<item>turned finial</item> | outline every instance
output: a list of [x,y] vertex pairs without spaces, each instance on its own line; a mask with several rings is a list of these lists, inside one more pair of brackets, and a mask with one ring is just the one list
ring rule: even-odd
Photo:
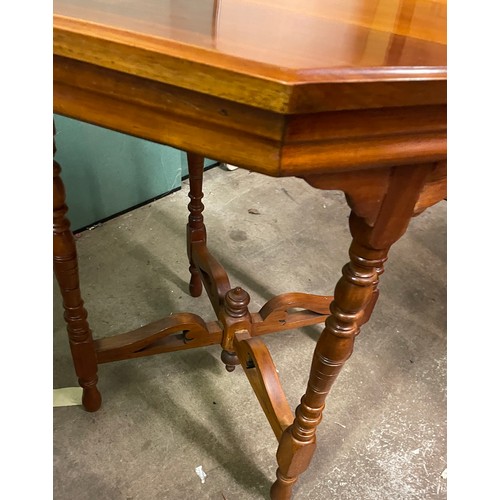
[[[250,300],[249,294],[241,287],[235,287],[227,292],[224,299],[224,309],[227,316],[234,319],[233,321],[248,315],[248,307]],[[226,370],[230,372],[234,371],[235,367],[240,364],[239,358],[235,352],[225,349],[221,352],[221,359],[226,366]]]
[[225,310],[229,316],[235,318],[239,318],[245,316],[248,312],[248,305],[250,301],[250,296],[245,290],[240,287],[237,287],[233,289],[228,291],[225,296]]

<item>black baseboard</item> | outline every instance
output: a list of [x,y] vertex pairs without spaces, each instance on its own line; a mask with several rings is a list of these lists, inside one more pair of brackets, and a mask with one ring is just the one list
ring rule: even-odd
[[[102,219],[85,226],[77,229],[73,231],[73,234],[77,234],[87,230],[91,230],[98,226],[108,221],[118,217],[148,204],[156,201],[180,190],[181,188],[180,186],[169,191],[152,198],[133,206]],[[217,162],[205,167],[204,171],[207,171],[221,164]],[[187,179],[189,175],[184,175],[181,180],[183,181]]]

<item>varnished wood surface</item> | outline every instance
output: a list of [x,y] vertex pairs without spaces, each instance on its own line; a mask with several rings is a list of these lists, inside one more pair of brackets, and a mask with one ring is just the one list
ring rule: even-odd
[[298,0],[171,0],[167,2],[159,0],[54,0],[54,54],[59,55],[240,102],[281,112],[296,112],[309,107],[309,102],[323,103],[331,110],[332,104],[317,97],[331,94],[329,86],[334,85],[337,94],[352,93],[351,84],[355,84],[358,92],[371,94],[371,100],[383,99],[384,95],[398,93],[409,82],[414,82],[414,95],[425,91],[417,82],[433,82],[432,91],[421,97],[425,101],[433,94],[433,103],[444,102],[446,74],[446,2],[442,0],[371,0],[343,1],[317,0],[305,3]]
[[[389,167],[411,163],[441,162],[446,158],[446,3],[441,0],[315,1],[305,4],[296,0],[219,0],[209,1],[111,0],[56,0],[54,4],[54,112],[67,116],[273,176],[301,176]],[[437,185],[430,197],[442,191]]]
[[343,0],[339,1],[325,0],[223,0],[54,0],[54,10],[57,15],[79,19],[84,23],[105,26],[132,36],[169,41],[211,51],[218,54],[289,69],[345,68],[446,66],[446,2],[437,0]]
[[293,415],[280,382],[276,367],[266,346],[262,340],[257,338],[252,338],[247,331],[241,331],[235,335],[234,344],[242,367],[267,418],[279,442],[284,430],[290,426],[294,420]]
[[[279,440],[277,480],[271,489],[272,500],[288,500],[298,476],[308,467],[316,445],[316,433],[327,395],[344,362],[348,359],[361,326],[369,319],[378,295],[378,284],[390,246],[403,235],[411,218],[446,196],[446,1],[434,0],[182,0],[54,0],[54,112],[190,152],[191,198],[187,237],[192,279],[191,293],[197,296],[205,286],[219,321],[210,323],[185,312],[107,341],[93,343],[79,291],[74,244],[65,238],[69,224],[65,219],[64,195],[56,164],[55,173],[54,237],[65,244],[54,245],[56,272],[66,303],[82,326],[77,332],[69,323],[70,341],[80,343],[73,353],[77,373],[87,394],[97,395],[84,403],[89,410],[98,409],[96,363],[221,343],[226,369],[233,370],[240,360]],[[273,298],[257,314],[248,312],[249,296],[241,287],[231,288],[226,272],[208,251],[202,213],[202,155],[272,176],[299,176],[318,189],[339,189],[345,193],[351,210],[350,227],[354,242],[328,312],[324,297],[292,293]],[[325,320],[327,324],[316,347],[307,388],[293,422],[271,358],[259,339],[236,337],[244,331],[251,337]],[[67,252],[71,267],[71,291],[66,271],[59,264]]]
[[[54,272],[60,288],[65,314],[64,314],[75,371],[78,377],[78,381],[83,390],[82,401],[84,408],[89,411],[97,411],[101,405],[101,396],[97,386],[97,360],[94,349],[92,333],[87,320],[87,312],[84,306],[80,289],[76,244],[70,228],[70,223],[66,215],[68,208],[65,202],[65,191],[63,182],[60,175],[61,169],[60,165],[54,159],[53,166],[53,257]],[[56,145],[53,141],[53,153],[56,154]],[[54,138],[56,132],[54,127]]]

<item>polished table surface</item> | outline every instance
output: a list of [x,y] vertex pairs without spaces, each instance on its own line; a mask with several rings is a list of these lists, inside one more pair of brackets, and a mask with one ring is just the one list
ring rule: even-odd
[[[55,67],[55,111],[88,121],[89,112],[74,102],[77,90],[83,103],[89,92],[114,93],[115,101],[100,99],[103,106],[123,107],[134,123],[124,123],[103,114],[101,106],[95,105],[92,121],[97,124],[202,154],[274,175],[299,175],[307,171],[330,171],[335,165],[330,151],[326,159],[321,148],[334,134],[339,151],[338,168],[349,167],[352,162],[345,155],[344,142],[355,137],[366,158],[357,158],[364,165],[371,164],[371,153],[378,132],[370,121],[376,119],[369,109],[394,108],[406,116],[404,129],[399,116],[385,114],[385,150],[379,160],[398,159],[404,163],[410,148],[415,162],[442,158],[445,147],[442,105],[446,103],[446,3],[439,1],[332,2],[328,0],[309,2],[305,8],[300,1],[258,2],[233,0],[207,1],[86,1],[56,0],[54,4],[54,52],[59,59]],[[315,118],[312,123],[294,120],[292,115],[363,109],[366,117],[338,115],[345,125],[341,136],[338,129],[325,137],[325,126]],[[193,119],[204,121],[204,138],[192,133],[191,142],[184,139],[189,128],[194,132]],[[91,91],[82,78],[96,79],[91,64],[101,68],[102,83],[93,82]],[[139,96],[134,90],[145,85],[144,79],[148,79],[148,94]],[[148,113],[132,102],[149,100]],[[119,81],[109,82],[116,76],[113,69],[128,75]],[[222,158],[218,144],[223,140],[228,146]],[[356,129],[359,123],[367,124],[366,132]],[[211,97],[210,103],[200,100],[200,95]],[[197,106],[206,107],[206,114],[198,112]],[[408,114],[404,107],[419,107]],[[313,166],[308,152],[316,158]],[[180,103],[178,93],[185,89]],[[421,106],[434,106],[432,111]]]
[[202,58],[208,54],[217,55],[220,66],[241,70],[278,79],[283,75],[305,79],[335,80],[350,78],[371,78],[368,69],[378,68],[377,79],[384,73],[388,77],[423,74],[432,71],[436,78],[443,77],[446,64],[446,2],[437,0],[372,1],[324,0],[306,2],[285,0],[263,1],[241,0],[185,0],[109,1],[55,0],[56,27],[64,28],[70,19],[74,19],[74,29],[85,35],[96,29],[94,36],[109,40],[121,38],[153,52],[170,54],[174,45],[186,58],[195,59],[197,50]]
[[[412,217],[446,197],[446,1],[437,0],[312,0],[306,3],[301,0],[54,0],[54,111],[63,115],[189,151],[190,180],[188,242],[192,295],[201,294],[201,279],[220,321],[209,325],[187,313],[108,341],[93,341],[79,291],[76,251],[65,216],[64,191],[56,162],[54,172],[54,262],[65,305],[73,359],[84,393],[84,407],[94,412],[102,402],[97,387],[97,363],[156,353],[220,342],[228,370],[240,361],[279,441],[277,480],[271,491],[272,499],[288,499],[298,475],[308,467],[316,445],[316,433],[328,391],[351,352],[360,327],[368,321],[378,296],[378,281],[391,246],[403,235]],[[225,273],[207,251],[201,199],[203,155],[272,176],[297,176],[319,189],[343,190],[351,210],[349,225],[353,239],[347,264],[335,289],[335,299],[294,293],[273,298],[257,314],[249,314],[247,293],[239,287],[231,289]],[[327,320],[314,354],[308,386],[294,417],[287,405],[270,356],[257,336],[319,320]],[[191,332],[183,340],[172,335],[178,330]],[[160,331],[170,339],[157,340]],[[292,313],[298,307],[306,312]]]

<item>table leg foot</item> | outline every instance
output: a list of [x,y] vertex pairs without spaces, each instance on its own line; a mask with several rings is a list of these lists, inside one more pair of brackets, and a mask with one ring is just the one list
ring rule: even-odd
[[282,475],[279,470],[276,472],[277,480],[273,484],[271,488],[270,493],[271,500],[288,500],[292,498],[292,490],[293,486],[297,480],[297,478],[288,478]]
[[102,401],[101,395],[96,385],[97,381],[97,377],[95,381],[90,382],[88,386],[84,386],[82,382],[79,384],[83,386],[82,404],[85,410],[89,412],[94,412],[100,409]]

